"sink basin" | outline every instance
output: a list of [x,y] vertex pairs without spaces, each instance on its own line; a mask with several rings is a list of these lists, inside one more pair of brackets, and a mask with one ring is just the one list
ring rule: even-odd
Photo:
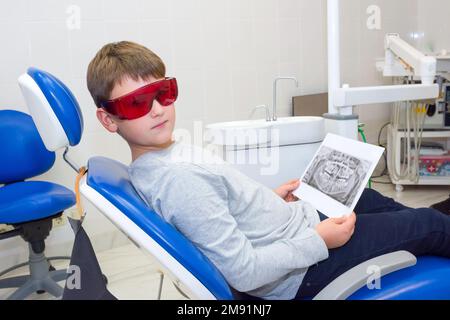
[[325,133],[324,124],[324,119],[321,117],[298,116],[296,117],[281,117],[274,121],[265,121],[265,119],[234,121],[210,124],[206,126],[207,134],[210,142],[214,144],[239,147],[246,146],[258,146],[265,145],[270,142],[273,145],[278,145],[282,146],[321,142],[324,138]]
[[302,116],[297,116],[295,117],[280,117],[275,121],[271,122],[272,126],[272,130],[277,130],[279,135],[279,145],[290,145],[310,143],[320,142],[324,139],[325,133],[324,120],[322,117]]
[[211,124],[206,126],[207,138],[210,142],[217,145],[236,146],[255,146],[270,143],[270,133],[271,123],[261,119],[257,120],[247,120],[226,122]]

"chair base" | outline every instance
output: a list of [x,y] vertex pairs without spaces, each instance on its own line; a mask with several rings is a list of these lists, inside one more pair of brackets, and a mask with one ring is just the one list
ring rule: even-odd
[[11,300],[20,300],[24,299],[34,292],[44,291],[58,298],[62,296],[63,292],[63,288],[56,283],[60,281],[65,280],[68,274],[65,269],[61,270],[51,270],[51,266],[48,261],[43,252],[39,253],[35,253],[32,249],[30,244],[29,249],[30,254],[29,265],[30,274],[28,275],[14,277],[0,280],[0,288],[19,288],[6,299]]

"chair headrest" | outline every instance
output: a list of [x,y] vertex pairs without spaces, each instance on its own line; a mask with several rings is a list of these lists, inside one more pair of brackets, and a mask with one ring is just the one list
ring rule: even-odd
[[24,180],[41,174],[47,171],[53,166],[55,159],[55,154],[46,149],[30,116],[22,112],[11,110],[0,110],[0,143],[1,147],[0,166],[0,184],[5,184]]
[[47,72],[32,67],[27,70],[27,73],[20,76],[18,81],[31,115],[41,136],[45,146],[48,150],[53,151],[64,147],[77,145],[81,139],[83,128],[83,120],[81,111],[78,103],[71,91],[56,77]]

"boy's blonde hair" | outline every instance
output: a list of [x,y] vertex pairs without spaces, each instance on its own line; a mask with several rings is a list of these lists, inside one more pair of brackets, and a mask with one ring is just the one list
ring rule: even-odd
[[87,86],[95,103],[99,108],[101,101],[109,100],[112,91],[115,85],[121,82],[126,76],[136,81],[140,79],[146,80],[150,77],[159,78],[165,77],[165,66],[160,57],[147,48],[134,42],[124,41],[104,45],[97,53],[88,66],[87,77]]

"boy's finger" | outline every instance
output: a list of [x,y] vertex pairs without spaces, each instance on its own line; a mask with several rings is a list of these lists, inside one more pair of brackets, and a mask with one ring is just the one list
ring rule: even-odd
[[298,185],[294,184],[291,184],[286,186],[286,190],[289,192],[291,192],[297,189]]
[[286,197],[286,200],[291,201],[295,201],[299,200],[298,197],[297,197],[291,192],[289,192]]
[[350,237],[354,234],[355,228],[355,227],[354,225],[350,232]]
[[299,184],[300,182],[300,180],[298,179],[292,179],[287,182],[285,183],[289,185],[295,184]]
[[347,219],[346,223],[350,225],[355,225],[356,219],[356,215],[353,213],[347,217]]
[[300,181],[298,180],[292,180],[285,185],[288,191],[291,191],[297,189],[299,185]]
[[340,224],[344,223],[347,219],[347,217],[345,216],[341,216],[343,217],[331,218],[336,224]]

